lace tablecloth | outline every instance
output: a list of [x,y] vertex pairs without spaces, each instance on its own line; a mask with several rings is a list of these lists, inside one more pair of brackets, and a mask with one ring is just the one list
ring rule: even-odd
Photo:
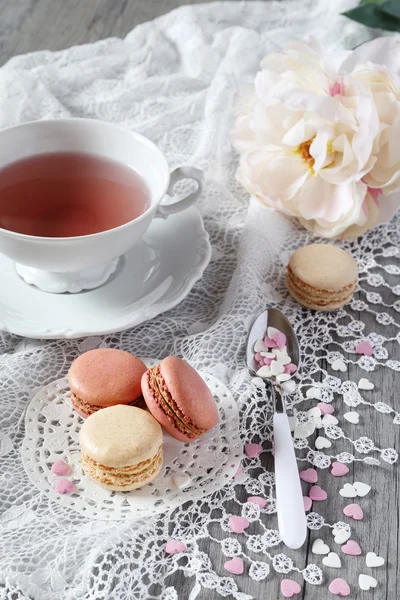
[[[279,2],[228,2],[184,7],[132,31],[125,40],[111,39],[57,53],[41,52],[13,59],[0,70],[0,127],[47,117],[91,117],[111,121],[146,134],[166,153],[171,167],[186,163],[204,168],[207,183],[200,206],[213,247],[213,260],[202,279],[179,307],[128,332],[83,340],[42,342],[0,333],[1,355],[0,598],[15,599],[25,594],[42,600],[115,598],[175,600],[181,598],[176,572],[192,580],[190,600],[222,596],[241,600],[252,597],[242,592],[240,579],[214,568],[216,552],[228,557],[243,556],[246,567],[245,575],[260,583],[257,598],[265,597],[270,577],[295,572],[310,583],[321,584],[322,571],[314,565],[306,566],[287,556],[278,536],[273,493],[273,474],[261,467],[262,457],[243,460],[243,472],[220,492],[139,524],[92,521],[49,500],[30,485],[20,461],[24,411],[36,389],[64,375],[76,354],[101,344],[120,347],[142,356],[162,357],[174,352],[228,383],[240,405],[242,442],[262,442],[267,453],[271,446],[271,406],[262,389],[251,382],[244,365],[244,343],[252,317],[268,304],[277,305],[288,315],[300,336],[304,359],[302,384],[292,402],[301,422],[309,419],[302,403],[310,383],[317,382],[322,400],[342,399],[349,407],[364,402],[354,383],[334,373],[329,366],[339,354],[349,353],[346,360],[369,372],[378,367],[400,371],[400,365],[384,346],[397,340],[400,287],[391,285],[390,277],[399,273],[399,219],[364,236],[360,242],[347,245],[359,262],[362,286],[349,308],[330,314],[313,314],[293,303],[286,293],[283,275],[287,254],[310,238],[292,222],[251,202],[235,182],[236,158],[230,144],[231,106],[236,88],[254,75],[259,59],[267,52],[280,49],[285,40],[310,33],[322,38],[326,46],[350,48],[367,39],[367,30],[338,15],[353,2],[317,0],[283,0]],[[397,453],[364,436],[352,440],[344,425],[327,427],[324,434],[332,440],[331,454],[314,450],[307,439],[297,441],[298,457],[324,470],[338,453],[342,462],[395,463]],[[227,523],[231,513],[245,515],[252,525],[245,537],[232,534]],[[382,418],[374,409],[400,424],[400,415],[382,401],[364,406],[372,418]],[[374,357],[362,357],[352,354],[356,340],[367,337],[374,346]],[[188,552],[169,557],[164,550],[167,539],[183,539]],[[311,529],[320,529],[325,521],[315,510],[308,517]],[[366,331],[362,316],[368,313],[376,316],[375,331]],[[259,494],[268,502],[262,510],[245,499]],[[383,302],[379,289],[393,287],[390,305]]]

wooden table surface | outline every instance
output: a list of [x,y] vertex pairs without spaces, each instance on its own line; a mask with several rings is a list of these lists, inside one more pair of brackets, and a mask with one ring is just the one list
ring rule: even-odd
[[[94,41],[111,36],[124,36],[136,25],[165,13],[183,4],[195,3],[199,0],[0,0],[0,65],[15,55],[42,49],[59,50],[77,44]],[[352,585],[351,599],[366,600],[398,600],[400,596],[400,582],[396,576],[400,546],[399,523],[400,514],[399,497],[400,483],[399,470],[385,463],[380,467],[366,467],[358,462],[351,466],[353,480],[369,481],[374,491],[368,498],[365,523],[356,527],[357,537],[363,550],[372,549],[388,559],[388,566],[375,570],[375,575],[379,581],[378,587],[368,592],[361,592],[357,585],[357,572],[372,572],[365,568],[365,557],[343,557],[346,568],[338,573],[331,571],[331,577],[343,575]],[[365,434],[375,440],[382,447],[399,447],[399,430],[390,425],[390,421],[379,418],[370,420],[364,427]],[[260,596],[260,583],[255,584],[249,577],[236,577],[240,590],[253,596],[258,600],[274,600],[280,597],[279,586],[281,577],[272,573],[265,585],[265,592]],[[375,372],[373,378],[376,388],[382,392],[382,399],[394,405],[398,402],[396,388],[396,373],[387,369]],[[340,514],[337,509],[333,510],[335,503],[339,502],[336,481],[330,477],[324,479],[324,486],[328,493],[328,501],[320,504],[318,511],[330,522],[330,513]],[[303,550],[294,553],[283,548],[280,550],[296,558],[297,565],[312,563],[322,564],[320,558],[311,554],[312,541],[318,537],[318,532],[311,532],[308,541]],[[305,585],[301,596],[303,600],[324,600],[331,597],[325,584],[322,588]],[[169,583],[179,589],[179,599],[187,600],[192,586],[192,579],[179,576],[179,583],[174,575]],[[212,556],[213,568],[222,575],[225,558],[220,552]],[[202,590],[197,600],[216,600],[221,598],[214,590]],[[352,366],[346,378],[356,381],[363,375]],[[392,358],[399,360],[398,344],[392,343]],[[371,324],[366,323],[367,329],[373,331],[374,327],[371,315]],[[338,546],[331,542],[331,549],[338,552]],[[331,536],[324,533],[322,538],[332,540]]]

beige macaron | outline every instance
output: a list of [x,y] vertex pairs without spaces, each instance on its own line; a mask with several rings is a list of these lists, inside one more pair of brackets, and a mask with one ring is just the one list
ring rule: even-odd
[[286,280],[288,289],[293,298],[301,304],[314,310],[325,311],[335,310],[350,302],[356,289],[358,278],[358,269],[356,261],[348,252],[336,246],[325,244],[312,244],[296,250],[291,257],[287,269]]
[[117,405],[100,410],[94,413],[87,418],[80,431],[81,463],[84,474],[99,485],[109,490],[122,491],[127,491],[142,487],[154,479],[158,474],[162,466],[163,456],[163,437],[161,427],[154,417],[148,412],[139,408],[126,405]]

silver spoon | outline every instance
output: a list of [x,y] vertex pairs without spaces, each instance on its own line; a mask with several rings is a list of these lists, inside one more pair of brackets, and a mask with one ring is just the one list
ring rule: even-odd
[[[297,464],[289,422],[286,412],[285,397],[281,386],[269,378],[262,378],[265,382],[270,384],[273,393],[274,411],[273,425],[276,498],[279,531],[283,542],[290,548],[296,549],[302,546],[306,538],[307,528],[303,497]],[[287,350],[292,362],[299,370],[300,364],[300,354],[297,338],[288,320],[279,310],[272,308],[266,310],[257,317],[249,333],[246,354],[247,365],[251,374],[255,377],[258,368],[254,359],[254,346],[257,340],[261,340],[265,337],[268,327],[274,327],[286,335],[287,341]]]

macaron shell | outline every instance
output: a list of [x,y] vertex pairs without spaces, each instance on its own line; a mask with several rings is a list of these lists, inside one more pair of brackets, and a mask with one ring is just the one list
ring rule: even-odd
[[129,353],[121,350],[108,348],[102,348],[89,351],[78,357],[72,364],[68,376],[68,380],[71,391],[79,398],[86,403],[100,407],[112,406],[118,404],[128,404],[141,396],[141,378],[147,367],[140,359]]
[[357,264],[353,257],[346,251],[336,246],[328,244],[312,244],[304,247],[300,248],[293,253],[289,261],[289,266],[294,276],[315,290],[321,290],[331,292],[338,292],[349,286],[353,285],[358,280],[358,269]]
[[163,360],[160,365],[160,371],[166,385],[170,394],[184,416],[195,424],[200,429],[208,430],[214,427],[218,423],[219,417],[218,410],[214,398],[207,385],[195,369],[183,360],[174,356],[170,356]]

